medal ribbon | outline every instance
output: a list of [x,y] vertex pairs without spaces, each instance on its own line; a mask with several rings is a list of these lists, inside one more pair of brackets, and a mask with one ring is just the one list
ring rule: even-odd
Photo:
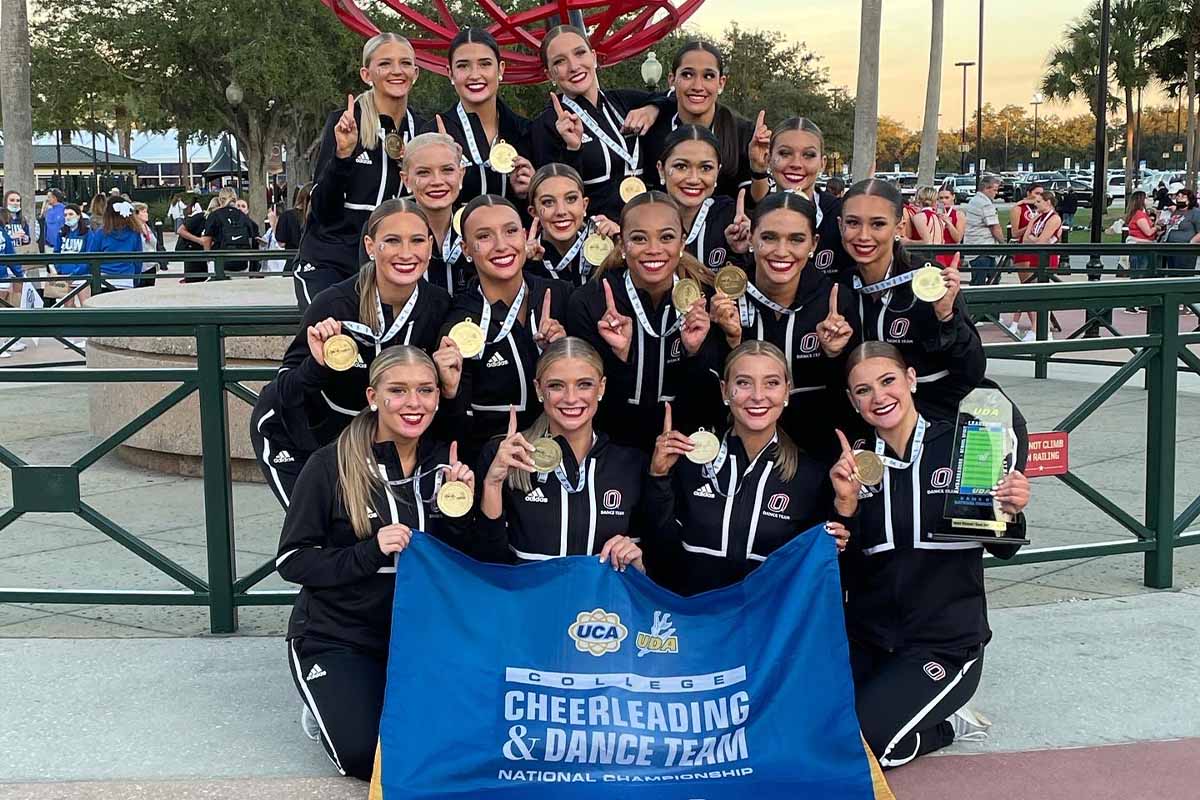
[[[423,504],[434,500],[443,483],[444,477],[443,469],[448,469],[451,465],[442,463],[424,470],[418,470],[414,475],[404,479],[386,481],[387,491],[395,496],[393,489],[413,483],[413,493],[417,500]],[[431,474],[435,475],[433,490],[432,494],[427,498],[422,495],[420,488],[420,481]]]
[[685,246],[690,245],[703,235],[707,216],[714,202],[711,197],[705,200],[693,223],[685,242]]
[[345,328],[366,338],[374,343],[377,355],[380,352],[382,345],[395,337],[410,317],[415,307],[419,293],[419,285],[414,287],[413,292],[390,328],[385,333],[383,327],[385,321],[380,294],[377,287],[375,291],[375,306],[379,328],[375,331],[359,322],[353,321],[344,321],[340,324]]
[[[586,471],[588,462],[591,456],[590,452],[580,463],[576,484],[572,485],[563,467],[562,461],[554,468],[554,473],[563,488],[571,495],[582,491],[586,484]],[[548,473],[539,473],[538,478],[539,482],[546,483]],[[593,448],[598,437],[593,432],[592,441]]]
[[[640,139],[636,140],[631,151],[622,136],[620,144],[609,135],[598,122],[573,99],[564,93],[561,98],[562,104],[567,106],[574,113],[579,116],[584,125],[612,152],[627,164],[626,175],[637,169],[640,158]],[[620,128],[612,118],[605,106],[605,101],[601,96],[598,103],[609,121],[619,132]]]
[[448,230],[441,247],[443,260],[448,270],[455,261],[461,256],[463,248],[463,238],[456,233],[451,226]]
[[[480,319],[480,327],[484,334],[485,343],[494,344],[505,338],[509,333],[514,325],[526,294],[527,287],[524,281],[501,326],[500,331],[494,339],[488,339],[488,332],[490,327],[492,314],[491,305],[480,287],[480,294],[483,301]],[[482,360],[483,350],[474,358]]]
[[[650,324],[647,313],[641,303],[631,277],[631,273],[627,268],[624,281],[627,294],[639,323],[645,332],[653,338],[664,338],[675,332],[682,325],[682,317],[676,312],[674,322],[668,329],[667,324],[674,306],[669,303],[667,312],[663,319],[661,331],[656,331]],[[678,276],[674,276],[674,282],[678,283]]]
[[909,461],[905,462],[884,455],[885,443],[882,438],[877,438],[875,445],[875,452],[885,466],[896,469],[907,470],[919,457],[923,448],[923,440],[927,426],[927,421],[919,414],[913,438],[912,454]]
[[[589,226],[585,223],[578,232],[576,240],[569,250],[556,265],[550,258],[544,258],[543,262],[548,270],[554,277],[559,278],[562,271],[569,269],[569,264],[580,252],[589,232]],[[581,264],[580,270],[582,279],[586,282],[586,274]]]
[[784,316],[792,316],[800,309],[793,309],[782,306],[764,295],[753,283],[748,281],[746,287],[746,293],[738,301],[739,311],[743,327],[748,327],[754,323],[758,313],[750,299]]
[[455,108],[464,132],[464,137],[466,138],[471,158],[470,164],[474,166],[488,166],[488,162],[480,153],[469,117],[460,101]]
[[[718,481],[720,472],[728,455],[728,433],[722,439],[721,446],[717,455],[712,462],[703,465],[702,472],[714,490],[723,497],[728,497],[729,493],[721,489]],[[778,440],[777,432],[763,449],[749,463],[741,473],[740,480],[736,474],[731,472],[730,483],[730,490],[736,494],[745,482],[746,476],[752,472],[758,461]]]
[[[896,275],[868,285],[864,285],[860,277],[856,274],[852,276],[853,285],[855,290],[861,293],[868,294],[872,294],[886,291],[900,285],[911,283],[915,275],[915,269],[898,275]],[[889,273],[891,268],[889,265]]]

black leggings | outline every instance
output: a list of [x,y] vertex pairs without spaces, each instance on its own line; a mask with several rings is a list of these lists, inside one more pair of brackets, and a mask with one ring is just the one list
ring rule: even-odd
[[257,462],[269,487],[285,510],[289,507],[293,489],[303,466],[310,454],[272,439],[268,433],[273,429],[269,423],[277,411],[269,408],[259,417],[257,407],[251,420],[250,435]]
[[920,756],[945,747],[954,740],[954,732],[947,718],[968,702],[977,689],[982,671],[983,647],[954,652],[924,650],[893,653],[851,642],[851,659],[856,691],[856,707],[863,736],[884,769],[901,766]]
[[349,277],[348,275],[338,270],[325,267],[321,267],[305,262],[296,262],[293,275],[295,292],[299,308],[301,312],[305,311],[319,292]]
[[302,699],[317,721],[320,731],[320,739],[329,758],[341,774],[365,780],[372,778],[386,679],[386,659],[351,646],[298,637],[287,642],[290,672]]

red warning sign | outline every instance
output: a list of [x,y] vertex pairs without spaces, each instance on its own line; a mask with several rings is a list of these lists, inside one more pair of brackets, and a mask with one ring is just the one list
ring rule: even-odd
[[1064,474],[1068,472],[1068,432],[1028,433],[1028,454],[1025,475],[1030,478],[1044,476]]

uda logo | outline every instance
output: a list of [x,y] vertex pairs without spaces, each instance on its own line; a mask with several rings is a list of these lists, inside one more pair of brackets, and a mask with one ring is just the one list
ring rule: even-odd
[[649,633],[639,632],[636,639],[638,650],[637,657],[642,657],[650,653],[678,653],[678,638],[675,634],[676,630],[671,621],[671,614],[659,611],[654,611],[653,624]]
[[575,621],[569,626],[568,633],[575,644],[577,650],[590,653],[594,656],[599,657],[607,653],[616,653],[628,634],[628,629],[620,621],[618,614],[607,612],[599,607],[589,612],[579,612]]

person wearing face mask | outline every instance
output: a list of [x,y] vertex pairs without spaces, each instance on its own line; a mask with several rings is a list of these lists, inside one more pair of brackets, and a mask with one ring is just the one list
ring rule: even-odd
[[[507,434],[486,444],[479,461],[482,479],[477,535],[495,554],[493,561],[531,562],[574,555],[599,555],[600,561],[620,571],[630,566],[646,572],[641,549],[637,544],[644,526],[642,497],[647,463],[643,452],[612,443],[607,435],[593,428],[594,417],[605,390],[602,361],[596,350],[579,338],[563,337],[548,346],[538,361],[535,383],[542,412],[529,428],[518,430],[516,410],[510,411]],[[543,457],[558,461],[551,470],[549,460],[538,466]]]
[[[0,210],[0,225],[3,229],[3,254],[10,255],[26,252],[32,239],[28,222],[22,216],[22,199],[19,192],[10,191],[5,193],[5,207]],[[20,307],[21,285],[3,281],[0,285],[0,297],[5,297],[10,306]],[[24,277],[24,268],[17,264],[0,265],[0,281],[10,275],[17,277]],[[24,350],[26,346],[19,341],[4,352]]]
[[826,167],[823,133],[815,123],[803,117],[790,117],[771,130],[765,124],[765,113],[760,111],[749,153],[753,182],[751,192],[755,203],[772,191],[798,192],[814,203],[817,210],[817,229],[820,245],[814,256],[812,278],[816,278],[818,273],[831,276],[843,283],[848,283],[848,275],[853,266],[853,261],[843,246],[838,224],[843,202],[816,188],[816,180]]
[[[720,390],[732,421],[713,459],[695,464],[699,452],[690,437],[672,428],[670,404],[666,404],[662,434],[658,435],[650,465],[648,505],[654,515],[657,534],[674,545],[673,562],[665,575],[653,574],[680,594],[692,595],[737,583],[796,535],[832,518],[832,491],[826,467],[800,450],[778,423],[789,401],[791,379],[785,355],[770,342],[750,341],[737,346],[725,361]],[[845,547],[847,519],[828,529],[838,537],[839,550]]]
[[469,199],[485,194],[493,194],[513,200],[525,197],[535,168],[530,160],[529,120],[513,111],[498,95],[506,66],[495,37],[481,28],[461,28],[448,45],[447,56],[451,83],[458,97],[455,106],[438,114],[421,131],[449,134],[462,149],[463,182],[461,197]]
[[[295,483],[311,453],[335,439],[361,410],[371,363],[386,346],[405,344],[433,353],[444,384],[457,385],[461,362],[452,346],[437,336],[440,325],[451,304],[445,292],[421,279],[429,262],[432,239],[427,219],[411,199],[392,199],[379,205],[368,220],[365,242],[371,257],[358,274],[322,291],[304,313],[301,328],[287,350],[276,378],[262,389],[251,416],[250,437],[266,482],[285,509],[293,500]],[[331,364],[325,355],[328,340],[347,335],[353,343],[351,358]]]
[[360,267],[359,251],[362,230],[370,214],[382,202],[405,194],[400,169],[406,146],[425,121],[409,107],[409,95],[419,73],[412,44],[396,33],[384,32],[370,38],[363,47],[360,78],[369,88],[357,97],[349,96],[344,110],[332,112],[326,123],[314,172],[316,182],[311,193],[295,271],[295,290],[302,311],[322,289],[354,275]]
[[640,138],[658,117],[658,109],[650,105],[651,95],[642,91],[625,89],[602,91],[599,83],[596,54],[583,30],[571,25],[558,25],[547,31],[541,42],[539,57],[548,77],[561,94],[550,93],[551,104],[533,123],[531,130],[534,162],[539,165],[554,162],[567,163],[582,175],[592,211],[615,219],[629,196],[645,190],[646,170],[654,162],[648,161]]
[[[534,379],[537,359],[545,346],[566,335],[562,323],[571,287],[564,282],[524,274],[527,241],[521,218],[510,202],[496,195],[482,195],[466,205],[461,220],[466,253],[478,273],[463,292],[457,294],[442,327],[443,335],[453,338],[464,359],[459,385],[447,380],[446,387],[455,397],[447,417],[473,464],[487,439],[505,432],[511,411],[514,407],[525,427],[538,416]],[[471,332],[467,339],[459,336],[464,329]]]
[[843,199],[841,220],[843,244],[857,265],[852,280],[858,325],[864,340],[885,341],[898,347],[918,375],[917,405],[928,418],[956,420],[958,405],[968,392],[984,382],[986,359],[981,341],[960,294],[959,270],[948,267],[940,270],[946,293],[934,302],[919,301],[911,288],[916,269],[898,240],[902,203],[898,188],[888,182],[874,179],[854,183]]
[[743,269],[747,267],[750,242],[750,221],[745,212],[746,190],[738,190],[736,202],[732,197],[714,195],[720,168],[721,146],[709,128],[688,124],[679,127],[666,137],[656,169],[667,193],[679,206],[683,213],[686,235],[684,248],[702,264],[714,272],[729,263]]
[[409,345],[388,347],[372,362],[364,407],[335,441],[316,452],[303,469],[281,531],[276,566],[282,579],[301,586],[287,630],[288,667],[303,703],[302,725],[307,736],[319,740],[339,773],[368,781],[372,774],[385,686],[396,568],[415,529],[473,555],[472,512],[456,518],[442,510],[438,492],[443,484],[459,480],[474,492],[474,473],[457,458],[457,445],[436,440],[428,431],[437,409],[439,391],[436,367],[424,351]]
[[[694,39],[685,42],[675,54],[668,77],[671,92],[666,99],[655,103],[662,111],[653,126],[642,139],[649,163],[665,162],[664,156],[666,140],[670,133],[686,125],[695,125],[710,130],[718,144],[719,169],[716,175],[714,196],[736,197],[741,189],[750,189],[752,182],[748,151],[754,131],[754,125],[718,101],[727,80],[724,57],[719,48],[707,41]],[[659,178],[653,187],[666,190],[665,183]]]
[[[1200,243],[1200,210],[1197,206],[1196,196],[1191,190],[1181,189],[1174,196],[1175,204],[1165,225],[1163,240],[1168,243],[1193,244]],[[1196,265],[1196,256],[1181,254],[1170,256],[1170,264],[1173,269],[1194,270]]]
[[[713,281],[712,274],[684,250],[683,218],[677,204],[662,192],[650,191],[632,199],[621,211],[619,245],[595,271],[589,283],[572,294],[567,317],[567,333],[585,339],[601,353],[609,386],[596,424],[617,442],[649,452],[661,427],[663,400],[676,400],[676,422],[688,429],[713,423],[703,413],[708,406],[693,388],[704,383],[709,361],[700,355],[710,337],[720,336],[724,328],[712,325],[705,292]],[[689,280],[690,297],[679,296],[680,302],[692,301],[683,309],[675,307],[675,286]]]
[[[851,520],[849,544],[841,559],[846,618],[858,716],[865,740],[884,769],[897,767],[950,744],[956,737],[984,738],[989,723],[965,707],[981,680],[984,650],[991,638],[987,617],[982,557],[985,550],[1005,559],[1015,554],[1016,545],[938,541],[932,533],[954,533],[944,509],[945,494],[952,483],[957,452],[953,423],[925,418],[916,407],[917,374],[891,344],[872,341],[858,347],[848,359],[848,396],[871,431],[860,446],[883,461],[882,479],[874,487],[861,484],[850,444],[839,431],[843,454],[831,472],[837,514]],[[1015,463],[999,482],[995,496],[1002,510],[1013,517],[1007,532],[1023,538],[1026,523],[1022,513],[1029,500],[1029,483],[1023,474],[1025,444],[1022,439]]]
[[434,245],[425,279],[452,295],[463,292],[475,271],[463,251],[464,245],[460,230],[453,224],[454,206],[460,196],[465,173],[461,164],[462,150],[449,135],[442,133],[422,133],[410,141],[405,153],[404,168],[404,179],[414,199],[429,221],[434,238]]
[[[755,209],[752,232],[754,266],[744,294],[735,301],[719,290],[712,302],[713,318],[722,329],[729,328],[724,342],[708,354],[712,375],[719,375],[728,351],[744,341],[759,340],[770,343],[784,354],[790,376],[790,403],[782,417],[782,426],[808,454],[832,464],[838,451],[832,428],[846,421],[847,411],[841,389],[844,354],[861,340],[851,291],[822,275],[820,280],[804,281],[803,275],[814,268],[811,261],[819,245],[815,230],[815,206],[800,194],[778,192],[765,196]],[[725,396],[710,381],[704,395],[711,399],[708,418],[715,418],[721,413],[715,398]]]
[[619,234],[619,225],[602,215],[588,216],[589,201],[582,178],[574,168],[561,163],[550,163],[539,168],[529,186],[530,212],[533,219],[527,239],[526,273],[562,280],[575,288],[586,283],[595,265],[588,261],[587,241],[593,234],[611,239]]
[[[58,254],[80,254],[86,252],[86,244],[90,228],[87,221],[82,218],[81,208],[75,204],[67,204],[64,209],[62,226],[56,234],[54,252]],[[60,263],[56,262],[53,266],[58,275],[81,276],[87,275],[89,271],[88,265],[81,263]],[[88,289],[83,289],[82,299],[86,299]]]

